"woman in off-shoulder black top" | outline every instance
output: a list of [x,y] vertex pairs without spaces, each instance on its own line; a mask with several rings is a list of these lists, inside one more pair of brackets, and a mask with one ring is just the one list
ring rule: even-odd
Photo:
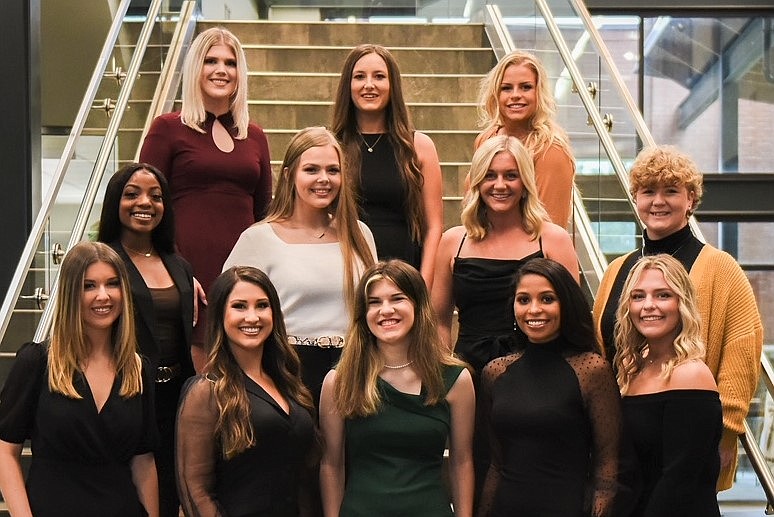
[[722,432],[722,412],[718,390],[710,369],[703,361],[705,346],[701,336],[695,291],[687,272],[678,260],[666,254],[641,257],[628,274],[616,314],[618,322],[615,331],[617,378],[623,397],[624,428],[634,447],[642,480],[642,492],[632,515],[636,517],[719,517],[720,513],[716,499],[716,482],[720,469],[719,445]]

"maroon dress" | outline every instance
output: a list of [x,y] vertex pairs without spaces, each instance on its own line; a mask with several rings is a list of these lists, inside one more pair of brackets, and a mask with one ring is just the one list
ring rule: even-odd
[[[175,219],[176,241],[179,253],[192,265],[194,275],[207,292],[215,278],[220,274],[222,266],[242,231],[265,215],[265,211],[271,198],[272,180],[268,142],[261,128],[253,123],[249,125],[247,139],[234,141],[234,149],[228,154],[217,148],[212,137],[212,128],[215,116],[208,112],[204,127],[206,133],[200,133],[181,123],[179,113],[167,113],[155,119],[144,141],[139,160],[155,166],[164,174],[170,185]],[[217,118],[235,136],[232,114],[228,113]]]

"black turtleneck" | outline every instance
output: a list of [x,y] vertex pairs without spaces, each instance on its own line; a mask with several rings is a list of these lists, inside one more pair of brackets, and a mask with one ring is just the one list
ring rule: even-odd
[[616,349],[614,341],[614,332],[615,316],[624,284],[629,272],[634,266],[637,260],[642,256],[663,253],[671,255],[685,267],[686,271],[690,271],[704,244],[692,234],[690,227],[686,224],[683,228],[662,239],[653,240],[648,237],[647,230],[643,230],[643,247],[633,251],[625,259],[615,279],[601,317],[600,327],[607,358],[612,364]]

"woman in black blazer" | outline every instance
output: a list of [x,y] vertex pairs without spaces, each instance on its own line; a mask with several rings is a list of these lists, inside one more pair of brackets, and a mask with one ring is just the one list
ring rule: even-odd
[[159,476],[160,516],[178,517],[179,507],[174,471],[174,432],[178,400],[184,381],[195,373],[190,352],[191,335],[194,322],[194,289],[191,266],[174,251],[174,228],[169,187],[163,175],[153,166],[140,163],[131,163],[118,170],[109,181],[104,198],[97,239],[115,249],[126,265],[134,303],[134,312],[139,352],[147,357],[155,374],[155,395],[156,419],[161,440],[155,457]]

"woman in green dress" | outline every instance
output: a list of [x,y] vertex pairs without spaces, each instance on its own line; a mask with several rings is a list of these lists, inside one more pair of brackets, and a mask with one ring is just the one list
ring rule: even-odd
[[[366,270],[356,290],[352,318],[340,364],[326,376],[321,395],[320,421],[325,447],[320,469],[320,479],[325,517],[336,517],[416,515],[426,517],[471,517],[473,504],[472,441],[475,401],[471,374],[441,344],[426,287],[418,271],[399,259],[378,263]],[[449,446],[449,487],[443,483],[442,465],[447,439]]]

